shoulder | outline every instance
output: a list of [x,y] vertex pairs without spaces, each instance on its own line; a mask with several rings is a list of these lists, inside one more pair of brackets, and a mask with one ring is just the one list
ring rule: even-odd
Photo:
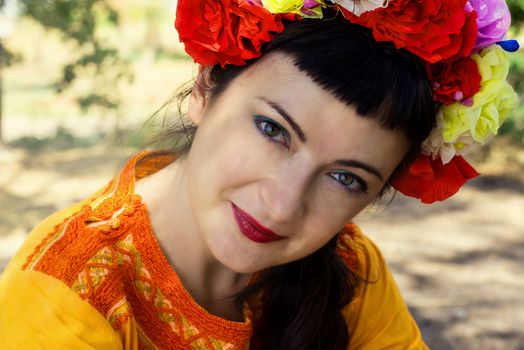
[[[3,349],[34,349],[38,348],[75,349],[119,349],[120,340],[118,336],[100,313],[71,288],[75,273],[85,263],[83,246],[90,240],[86,232],[86,224],[81,222],[89,211],[88,207],[92,202],[108,193],[112,185],[110,184],[87,199],[48,217],[33,229],[18,252],[10,262],[0,279],[0,338],[4,339]],[[77,240],[76,248],[66,246],[65,242],[71,242]],[[97,329],[96,334],[91,331]]]
[[71,287],[77,278],[79,273],[84,270],[89,261],[98,251],[122,238],[123,232],[116,229],[126,224],[132,213],[140,203],[140,198],[129,193],[122,191],[122,176],[117,176],[103,188],[88,198],[54,214],[44,220],[32,230],[25,240],[22,246],[7,266],[3,276],[3,280],[22,271],[35,271],[53,277]]
[[379,249],[371,239],[367,237],[357,225],[353,223],[348,223],[338,235],[337,246],[337,252],[345,262],[350,270],[363,280],[368,281],[374,281],[378,280],[381,273],[385,266],[385,261]]
[[35,255],[43,250],[45,244],[51,237],[52,233],[60,230],[72,218],[80,214],[86,206],[98,198],[104,195],[112,184],[112,182],[106,186],[81,202],[76,203],[67,208],[54,213],[42,221],[36,226],[32,230],[25,239],[23,244],[11,260],[6,268],[4,274],[9,274],[10,272],[23,270],[28,260],[32,260]]
[[[130,160],[117,176],[99,191],[85,200],[50,216],[32,230],[21,248],[10,262],[0,281],[0,292],[13,289],[19,279],[28,276],[35,280],[46,280],[48,284],[60,285],[90,304],[102,315],[106,315],[126,295],[121,283],[132,272],[131,264],[136,262],[137,250],[133,241],[140,240],[149,226],[147,211],[142,204],[140,196],[134,194],[134,183],[136,176],[136,163],[143,158],[143,154],[139,154]],[[122,317],[113,319],[112,325],[117,328],[127,320],[128,314],[122,313]],[[40,288],[37,284],[28,284],[28,288]]]
[[2,341],[2,349],[71,349],[86,350],[91,349],[118,350],[122,349],[120,337],[103,316],[91,305],[83,300],[75,293],[61,282],[45,274],[28,270],[13,272],[3,276],[0,282],[0,337]]
[[345,251],[347,256],[351,256],[350,260],[342,255],[352,272],[356,274],[360,282],[356,290],[356,294],[351,303],[346,306],[342,311],[347,323],[350,336],[350,345],[347,349],[428,349],[422,339],[419,329],[411,315],[404,301],[382,254],[374,242],[370,239],[355,224],[349,224],[339,236],[339,242],[338,249],[339,253]]
[[[22,246],[7,267],[6,272],[20,270],[37,270],[50,274],[59,274],[67,270],[71,270],[75,264],[85,262],[82,256],[87,256],[107,245],[122,238],[122,226],[129,226],[133,220],[148,221],[146,216],[134,215],[141,206],[141,197],[134,192],[135,179],[147,176],[174,159],[162,155],[155,158],[155,152],[146,152],[139,153],[132,157],[116,176],[104,187],[86,199],[54,214],[44,220],[32,230],[25,240]],[[63,281],[65,276],[56,276]]]

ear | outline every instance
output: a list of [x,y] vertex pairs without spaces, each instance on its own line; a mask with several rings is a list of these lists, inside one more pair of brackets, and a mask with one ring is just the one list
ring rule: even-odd
[[204,112],[206,104],[206,98],[199,87],[195,84],[190,96],[188,110],[188,116],[192,123],[196,125],[201,124],[202,116]]
[[203,114],[205,110],[207,99],[206,93],[209,89],[209,80],[210,68],[200,66],[195,84],[192,90],[190,97],[188,109],[188,116],[195,125],[199,125],[201,123]]

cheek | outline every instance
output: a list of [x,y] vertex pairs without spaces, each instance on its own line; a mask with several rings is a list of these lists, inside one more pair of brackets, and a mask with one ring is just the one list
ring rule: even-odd
[[356,215],[370,204],[376,198],[371,192],[367,193],[349,193],[332,178],[326,174],[320,174],[321,178],[315,184],[317,190],[313,192],[310,200],[312,212],[322,226],[341,227],[353,219]]
[[311,203],[310,210],[304,219],[301,231],[300,239],[297,242],[300,248],[297,247],[297,254],[296,259],[307,255],[319,249],[335,236],[344,226],[352,221],[372,200],[351,199],[342,201],[333,201],[324,199]]
[[252,181],[266,172],[268,165],[275,164],[269,147],[275,147],[260,136],[254,127],[249,124],[250,119],[246,117],[247,121],[243,120],[232,125],[223,124],[219,125],[204,125],[198,131],[190,152],[189,163],[191,188],[200,192],[204,190],[213,193],[226,190],[232,186],[240,186],[244,183]]
[[351,203],[350,205],[346,205],[337,209],[330,208],[327,206],[323,205],[319,208],[312,207],[309,220],[307,220],[308,224],[305,228],[308,231],[312,231],[314,236],[316,231],[316,233],[328,238],[343,228],[344,225],[352,221],[352,220],[360,211],[366,207],[366,204],[356,203]]

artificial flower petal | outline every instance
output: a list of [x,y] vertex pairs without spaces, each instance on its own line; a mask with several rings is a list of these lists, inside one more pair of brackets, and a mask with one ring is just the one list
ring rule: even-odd
[[475,45],[475,50],[485,48],[503,39],[509,29],[511,22],[511,16],[505,0],[468,0],[466,7],[466,11],[476,11],[477,15],[478,34]]
[[443,135],[444,124],[445,124],[442,110],[439,110],[437,115],[436,126],[432,131],[429,137],[424,142],[422,145],[422,150],[423,154],[431,156],[433,160],[434,160],[440,157],[444,165],[448,163],[457,155],[464,155],[470,152],[477,144],[473,139],[470,133],[466,133],[462,135],[456,140],[453,142],[444,142]]
[[520,46],[519,42],[516,40],[503,40],[505,41],[501,41],[497,42],[498,45],[502,47],[505,51],[510,52],[515,52],[519,50]]
[[378,41],[391,41],[399,49],[405,49],[411,52],[430,63],[470,56],[478,34],[475,11],[465,12],[466,0],[444,0],[428,1],[396,0],[390,2],[386,8],[378,8],[373,11],[364,13],[360,16],[356,16],[344,7],[339,7],[347,19],[354,23],[362,25],[372,30],[374,38]]
[[481,78],[477,64],[472,58],[466,57],[450,62],[441,62],[434,64],[426,64],[426,70],[428,78],[434,87],[434,99],[439,102],[448,105],[468,99],[474,96],[480,89]]
[[429,204],[447,199],[453,195],[469,180],[478,176],[479,174],[465,159],[460,156],[455,156],[449,163],[444,165],[440,159],[441,158],[433,159],[429,156],[420,154],[407,171],[394,179],[392,183],[394,188],[405,195],[419,199],[424,203]]
[[288,13],[292,13],[300,15],[301,17],[318,18],[322,18],[322,7],[323,3],[319,1],[315,0],[262,0],[263,6],[270,12],[274,14]]
[[262,44],[270,41],[275,33],[281,32],[284,28],[280,16],[272,14],[264,8],[246,0],[226,0],[222,1],[206,0],[178,0],[175,26],[179,34],[180,41],[184,43],[186,51],[196,62],[204,66],[219,64],[223,67],[228,64],[237,65],[243,65],[247,60],[259,57]]
[[457,103],[442,107],[444,120],[443,139],[445,143],[455,143],[465,134],[469,133],[476,142],[483,144],[496,134],[500,126],[507,118],[518,102],[518,97],[513,89],[506,80],[509,69],[509,62],[506,52],[498,46],[494,45],[472,56],[477,64],[482,79],[480,91],[473,96],[473,104],[469,106],[461,103]]
[[347,10],[357,16],[361,16],[363,13],[374,10],[378,8],[382,8],[387,7],[389,0],[332,0],[332,2],[339,5]]

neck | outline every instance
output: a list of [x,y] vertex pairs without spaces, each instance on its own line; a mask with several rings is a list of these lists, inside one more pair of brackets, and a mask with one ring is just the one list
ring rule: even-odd
[[230,297],[241,290],[247,282],[249,275],[234,272],[215,259],[202,239],[194,220],[189,201],[187,189],[187,180],[184,173],[184,158],[180,158],[170,165],[154,174],[137,181],[135,191],[142,196],[143,202],[147,205],[152,226],[156,236],[166,256],[175,270],[185,288],[197,303],[211,314],[236,321],[243,320],[242,311]]

